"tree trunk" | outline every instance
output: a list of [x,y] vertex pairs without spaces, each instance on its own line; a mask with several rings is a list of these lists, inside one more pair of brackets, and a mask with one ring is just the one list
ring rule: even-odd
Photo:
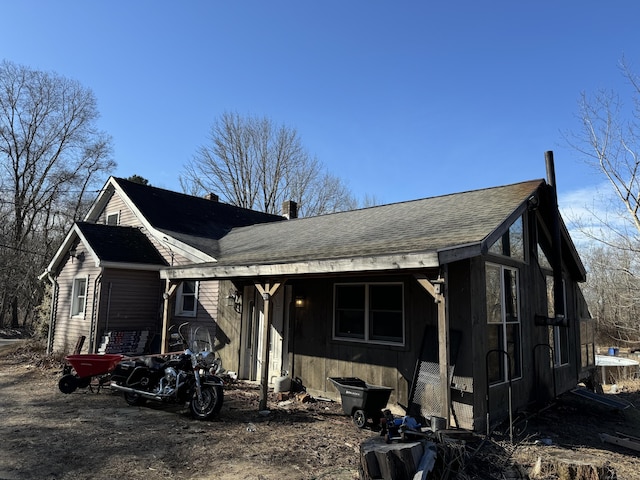
[[386,444],[384,437],[379,436],[370,438],[362,443],[360,447],[360,480],[412,480],[421,465],[421,459],[426,455],[430,457],[435,455],[435,450],[428,447],[429,442],[404,442]]
[[18,301],[17,296],[14,296],[11,300],[11,328],[15,329],[19,328],[18,309]]

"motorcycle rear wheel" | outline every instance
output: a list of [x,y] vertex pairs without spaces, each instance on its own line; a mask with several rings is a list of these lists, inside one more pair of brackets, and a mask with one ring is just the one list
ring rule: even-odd
[[192,398],[189,406],[193,417],[201,420],[208,419],[217,414],[221,410],[223,402],[223,391],[222,386],[217,385],[213,386],[206,386],[201,389],[202,395],[202,402],[199,401],[197,391],[194,390]]
[[124,398],[127,403],[128,404],[132,406],[139,406],[145,403],[145,399],[140,394],[128,392],[124,392]]

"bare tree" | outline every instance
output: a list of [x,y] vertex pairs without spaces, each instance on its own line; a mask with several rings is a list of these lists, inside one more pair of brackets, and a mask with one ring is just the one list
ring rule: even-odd
[[583,155],[587,162],[601,173],[608,181],[628,220],[633,226],[633,238],[629,239],[630,231],[622,227],[623,223],[602,218],[596,218],[608,231],[613,233],[620,239],[632,240],[627,244],[633,248],[640,231],[640,123],[640,78],[634,74],[623,59],[620,63],[620,70],[630,86],[630,108],[625,111],[625,105],[618,94],[612,91],[602,90],[591,96],[583,93],[579,102],[582,127],[581,132],[572,136],[569,141],[570,145]]
[[300,216],[310,216],[353,208],[357,203],[340,179],[325,172],[320,162],[307,153],[296,130],[285,126],[277,126],[267,117],[243,117],[236,113],[225,112],[217,119],[211,128],[209,139],[210,143],[201,147],[192,160],[186,164],[180,180],[183,191],[195,195],[214,192],[231,204],[270,213],[280,213],[282,201],[293,200],[298,203]]
[[604,177],[610,186],[612,195],[604,195],[597,205],[585,206],[589,215],[572,219],[573,223],[590,242],[583,255],[589,273],[584,291],[591,311],[597,321],[599,340],[620,343],[639,342],[640,335],[640,271],[638,262],[640,258],[640,109],[640,80],[623,59],[618,66],[630,89],[629,100],[626,104],[619,94],[613,91],[602,90],[592,95],[582,94],[580,100],[581,131],[568,137],[568,143],[583,156],[586,162]]
[[111,150],[111,139],[95,127],[98,114],[94,94],[76,82],[55,74],[35,70],[3,60],[0,67],[0,202],[5,213],[0,254],[4,268],[0,273],[0,321],[9,314],[12,326],[17,326],[20,318],[26,318],[33,306],[39,304],[41,288],[37,283],[37,275],[42,272],[55,247],[72,222],[81,216],[87,205],[87,197],[115,164],[110,158]]
[[638,256],[634,253],[625,248],[616,248],[602,244],[591,244],[583,253],[583,257],[587,266],[589,280],[583,288],[583,292],[590,308],[591,313],[596,322],[597,340],[600,345],[615,345],[635,347],[640,346],[640,304],[638,300],[640,293],[640,282]]

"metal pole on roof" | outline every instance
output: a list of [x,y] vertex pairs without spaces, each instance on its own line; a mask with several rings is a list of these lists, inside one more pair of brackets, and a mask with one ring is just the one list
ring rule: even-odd
[[551,203],[552,241],[552,262],[554,285],[554,306],[555,318],[560,321],[563,321],[565,317],[564,298],[564,290],[562,270],[562,252],[560,222],[560,215],[558,206],[554,159],[552,150],[545,152],[545,159]]

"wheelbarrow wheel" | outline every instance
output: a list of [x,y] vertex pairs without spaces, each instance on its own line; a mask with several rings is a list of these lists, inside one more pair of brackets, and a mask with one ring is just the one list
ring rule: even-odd
[[73,393],[78,387],[78,381],[76,376],[72,374],[66,374],[61,377],[58,385],[61,392],[67,394]]
[[366,424],[367,420],[367,416],[363,409],[358,409],[353,412],[353,421],[355,425],[359,428],[363,428]]

